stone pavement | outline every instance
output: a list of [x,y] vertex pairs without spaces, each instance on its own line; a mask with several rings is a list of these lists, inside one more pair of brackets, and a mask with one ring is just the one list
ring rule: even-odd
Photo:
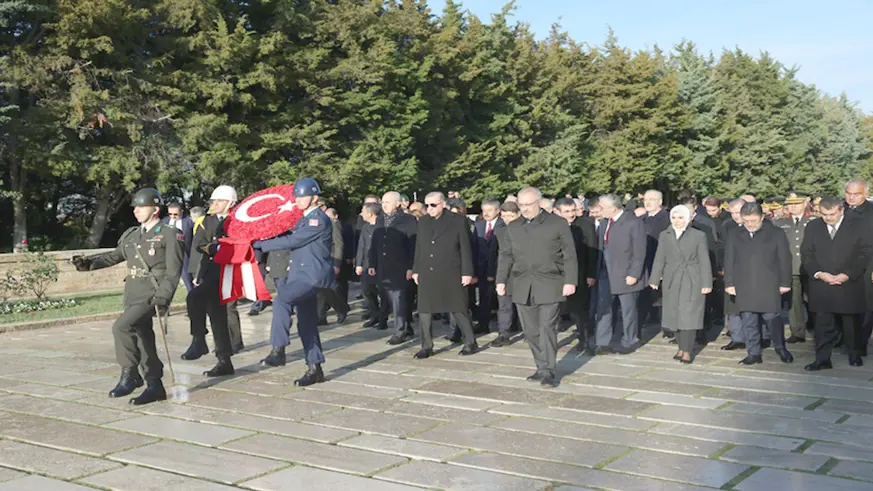
[[[135,409],[106,395],[117,379],[109,321],[0,335],[0,491],[81,490],[253,490],[395,491],[426,488],[460,490],[580,490],[685,491],[709,489],[870,491],[873,486],[873,362],[862,368],[849,368],[844,357],[834,357],[836,369],[813,376],[801,370],[813,357],[810,343],[795,349],[796,363],[784,366],[769,349],[764,364],[751,368],[736,366],[743,354],[718,351],[725,337],[709,346],[690,367],[671,360],[675,348],[657,337],[633,355],[587,358],[572,350],[568,338],[560,351],[561,387],[547,390],[524,379],[533,369],[525,341],[462,358],[443,340],[439,356],[423,361],[413,360],[417,341],[396,347],[386,345],[389,332],[363,328],[355,321],[322,329],[329,381],[303,390],[292,385],[303,370],[299,343],[292,341],[287,368],[262,370],[257,363],[267,353],[270,310],[256,318],[242,316],[247,350],[235,357],[236,377],[208,381],[200,374],[215,362],[212,357],[186,363],[178,358],[189,342],[187,320],[182,314],[171,317],[170,343],[179,384],[170,401]],[[483,347],[494,334],[479,339]]]

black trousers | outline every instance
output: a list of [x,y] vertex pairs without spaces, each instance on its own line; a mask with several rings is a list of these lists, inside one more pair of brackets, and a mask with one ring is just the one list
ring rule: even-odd
[[693,353],[695,341],[697,336],[698,330],[678,330],[678,342],[679,350],[689,353]]
[[[475,338],[471,318],[468,312],[455,312],[451,315],[456,320],[463,337],[463,343],[467,345],[475,344]],[[421,331],[421,344],[423,349],[433,349],[432,313],[419,313],[419,324]]]
[[742,324],[743,335],[746,345],[748,355],[759,356],[762,354],[762,325],[769,326],[771,339],[775,349],[780,349],[784,348],[784,327],[780,312],[767,313],[747,312],[741,312],[740,316]]
[[406,332],[412,333],[412,329],[409,323],[411,319],[407,317],[408,313],[407,309],[408,295],[408,290],[405,287],[396,289],[381,288],[381,297],[383,302],[387,301],[394,315],[394,326],[396,334],[402,334]]
[[830,360],[837,333],[841,330],[843,334],[843,344],[846,348],[850,357],[854,357],[859,355],[861,335],[861,314],[841,314],[821,312],[816,312],[815,319],[815,329],[816,361],[826,361]]
[[[212,329],[215,346],[215,353],[217,357],[232,356],[232,338],[229,326],[229,318],[228,305],[221,305],[219,295],[219,285],[217,281],[207,281],[194,288],[187,296],[186,300],[190,323],[190,333],[194,338],[205,337],[208,332],[206,325],[206,319],[208,315]],[[236,331],[239,332],[239,319],[238,314],[234,306]],[[238,339],[241,343],[241,332]]]
[[386,321],[388,317],[388,302],[380,299],[379,289],[377,285],[372,283],[362,283],[362,294],[365,300],[367,310],[369,319],[375,319],[381,321]]
[[336,313],[340,314],[348,314],[350,310],[347,300],[348,296],[348,281],[342,280],[337,280],[336,286],[332,289],[319,289],[317,295],[317,309],[320,320],[326,317],[329,308],[333,308]]

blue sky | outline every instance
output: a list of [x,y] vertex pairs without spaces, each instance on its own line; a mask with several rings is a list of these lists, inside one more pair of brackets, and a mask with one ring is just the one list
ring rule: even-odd
[[[609,27],[613,28],[621,44],[632,49],[650,48],[656,44],[666,50],[685,38],[693,41],[701,51],[719,54],[725,46],[730,49],[737,47],[756,55],[765,50],[787,66],[799,66],[798,78],[833,96],[843,92],[869,114],[873,114],[873,0],[790,1],[782,0],[711,0],[689,1],[685,0],[637,1],[621,0],[517,0],[514,20],[528,23],[539,38],[547,35],[553,23],[558,22],[576,41],[599,44],[605,39]],[[462,2],[464,7],[486,21],[506,3],[502,0],[467,0]],[[446,0],[430,0],[429,4],[435,14],[442,11]]]

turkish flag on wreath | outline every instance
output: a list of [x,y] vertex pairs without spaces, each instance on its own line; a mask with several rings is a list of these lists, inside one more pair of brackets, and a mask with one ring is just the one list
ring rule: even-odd
[[220,300],[223,305],[244,297],[254,300],[268,300],[272,298],[268,291],[255,259],[254,251],[251,246],[252,242],[277,236],[291,229],[303,215],[303,211],[296,207],[293,193],[294,185],[279,185],[259,191],[249,196],[231,211],[223,225],[228,236],[219,240],[219,248],[213,260],[223,266],[220,270]]

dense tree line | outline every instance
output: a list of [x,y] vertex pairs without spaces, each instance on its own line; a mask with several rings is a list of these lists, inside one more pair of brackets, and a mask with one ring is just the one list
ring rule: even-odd
[[472,201],[513,191],[525,184],[538,185],[548,194],[611,191],[634,192],[652,185],[664,190],[691,188],[702,194],[732,196],[747,190],[774,196],[788,191],[837,192],[849,176],[871,177],[873,122],[844,97],[830,97],[796,79],[795,71],[767,55],[731,50],[712,56],[685,42],[669,50],[629,51],[613,35],[597,46],[573,40],[556,26],[545,39],[537,39],[525,23],[511,23],[511,4],[484,22],[450,0],[443,12],[430,12],[424,0],[279,0],[265,3],[234,0],[0,0],[0,163],[2,171],[3,249],[27,239],[57,247],[110,245],[131,218],[122,211],[135,187],[155,184],[164,192],[193,204],[201,202],[205,192],[221,182],[235,184],[242,194],[304,175],[316,176],[339,207],[356,202],[369,192],[456,189]]

